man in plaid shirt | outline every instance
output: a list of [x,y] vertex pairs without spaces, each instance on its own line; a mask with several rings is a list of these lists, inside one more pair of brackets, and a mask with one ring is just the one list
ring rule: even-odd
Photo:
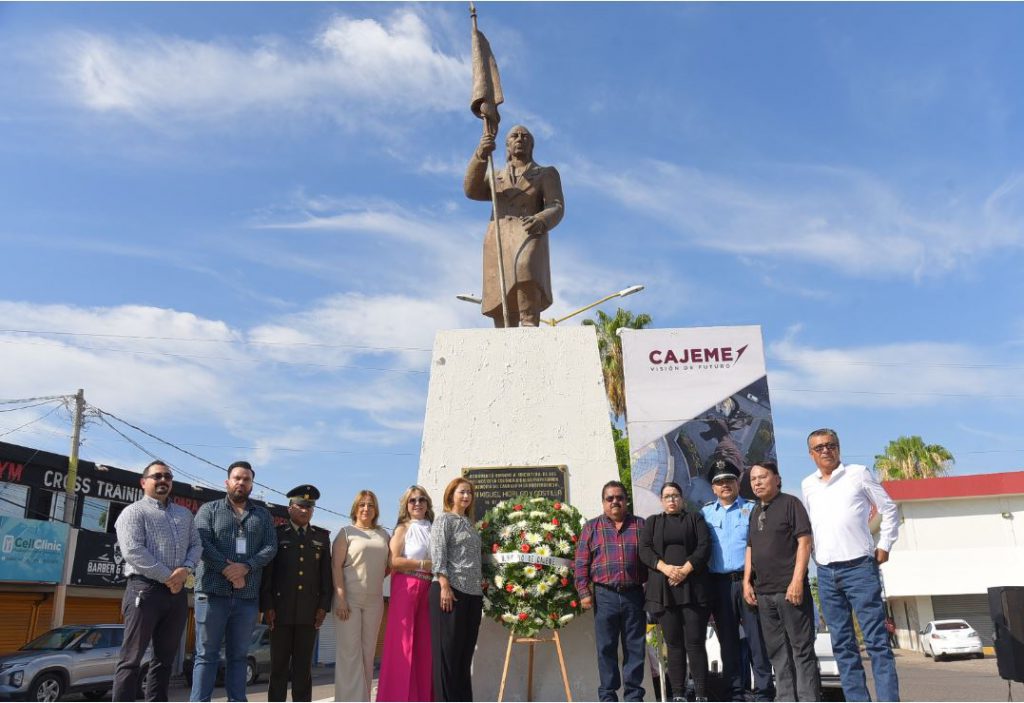
[[[647,569],[639,560],[639,537],[645,521],[629,512],[625,487],[620,481],[609,481],[602,489],[603,514],[585,524],[578,541],[575,558],[575,584],[584,609],[593,609],[600,680],[599,697],[601,701],[616,701],[621,683],[625,701],[642,701],[644,697],[643,675],[646,622],[643,585],[647,579]],[[618,666],[618,641],[623,641],[623,659],[621,680]]]

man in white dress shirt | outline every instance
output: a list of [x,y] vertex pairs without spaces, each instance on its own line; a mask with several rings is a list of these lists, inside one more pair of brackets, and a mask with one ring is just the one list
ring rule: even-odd
[[[834,429],[818,429],[808,436],[809,453],[818,470],[802,481],[803,500],[811,521],[821,609],[829,630],[845,696],[847,701],[870,701],[865,672],[861,660],[852,618],[855,612],[871,660],[877,700],[899,701],[899,689],[894,657],[888,637],[879,566],[886,561],[898,533],[898,512],[896,506],[869,469],[861,465],[846,465],[841,462],[839,439]],[[882,516],[877,546],[872,536],[868,524],[872,507]]]

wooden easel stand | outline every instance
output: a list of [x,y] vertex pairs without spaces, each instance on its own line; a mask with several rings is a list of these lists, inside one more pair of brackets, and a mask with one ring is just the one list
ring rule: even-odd
[[552,639],[533,637],[517,637],[510,632],[497,701],[502,702],[508,673],[513,644],[528,644],[527,701],[533,701],[534,646],[538,644],[554,643],[556,648],[567,702],[573,702],[558,631],[554,630]]

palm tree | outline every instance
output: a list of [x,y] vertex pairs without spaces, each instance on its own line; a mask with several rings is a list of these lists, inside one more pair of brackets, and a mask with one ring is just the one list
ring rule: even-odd
[[929,478],[945,475],[955,462],[953,455],[941,445],[926,445],[920,436],[901,436],[897,439],[889,442],[884,454],[876,455],[874,466],[881,480],[891,480]]
[[619,307],[613,318],[602,311],[597,310],[597,320],[585,319],[582,324],[595,326],[596,329],[604,379],[611,412],[616,420],[626,417],[621,340],[616,332],[621,328],[643,329],[652,322],[651,316],[645,313],[636,315]]

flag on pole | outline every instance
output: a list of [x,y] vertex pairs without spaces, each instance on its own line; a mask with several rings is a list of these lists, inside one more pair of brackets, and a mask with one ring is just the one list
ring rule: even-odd
[[504,100],[497,64],[486,37],[474,26],[472,37],[472,50],[473,84],[470,110],[479,118],[486,120],[490,133],[496,134],[500,118],[498,107]]

